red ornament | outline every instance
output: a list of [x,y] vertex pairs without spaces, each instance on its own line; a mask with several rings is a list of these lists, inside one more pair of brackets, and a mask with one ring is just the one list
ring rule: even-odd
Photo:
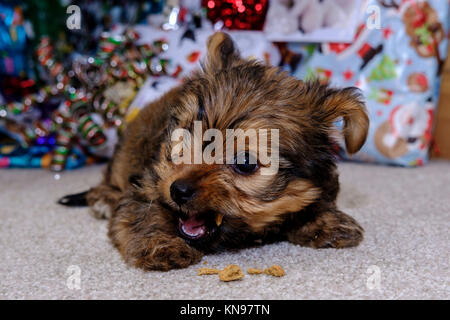
[[268,0],[202,0],[202,6],[207,9],[207,15],[208,19],[215,23],[219,21],[223,22],[226,28],[230,29],[249,30],[262,30],[264,23],[268,7]]

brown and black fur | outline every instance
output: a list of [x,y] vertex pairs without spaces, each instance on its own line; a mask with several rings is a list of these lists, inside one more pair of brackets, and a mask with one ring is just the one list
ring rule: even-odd
[[[185,267],[199,262],[203,254],[230,248],[240,248],[270,241],[286,240],[295,244],[316,248],[344,248],[358,245],[363,237],[363,229],[354,219],[337,209],[336,202],[339,186],[334,154],[332,133],[334,121],[342,117],[345,123],[343,133],[348,153],[359,151],[366,138],[368,127],[368,119],[359,92],[354,88],[338,90],[316,82],[301,82],[276,68],[240,58],[231,39],[224,33],[217,33],[208,40],[208,54],[202,69],[187,79],[183,85],[172,90],[157,101],[144,108],[128,127],[105,173],[102,183],[87,193],[88,204],[97,216],[109,218],[109,238],[128,264],[148,270],[166,270]],[[222,130],[229,128],[276,128],[280,130],[280,167],[277,175],[265,176],[256,174],[240,175],[228,164],[175,165],[171,161],[171,132],[176,128],[191,129],[194,120],[202,121],[204,130],[211,128]],[[197,213],[204,218],[211,232],[200,240],[183,239],[178,232],[178,219]],[[196,196],[180,207],[171,198],[169,188],[177,178],[186,180],[196,187]],[[224,214],[223,223],[218,227],[213,223],[216,213]]]

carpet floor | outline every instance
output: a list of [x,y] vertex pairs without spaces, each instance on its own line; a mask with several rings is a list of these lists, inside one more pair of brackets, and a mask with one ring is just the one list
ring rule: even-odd
[[[111,245],[106,235],[107,223],[90,217],[86,208],[70,209],[54,204],[61,195],[85,190],[99,181],[103,166],[93,166],[57,175],[43,170],[0,170],[0,298],[5,299],[426,299],[450,299],[450,162],[433,162],[423,168],[411,169],[344,163],[339,165],[342,189],[338,201],[340,208],[357,219],[366,230],[365,239],[358,248],[340,250],[330,249],[317,250],[296,246],[285,242],[239,251],[206,256],[200,264],[186,269],[167,272],[145,272],[125,265],[119,254]],[[220,282],[217,276],[197,276],[196,272],[205,260],[208,267],[222,268],[235,262],[244,269],[251,267],[263,268],[275,264],[284,266],[286,277],[278,278],[265,275],[246,275],[244,280],[226,283]]]

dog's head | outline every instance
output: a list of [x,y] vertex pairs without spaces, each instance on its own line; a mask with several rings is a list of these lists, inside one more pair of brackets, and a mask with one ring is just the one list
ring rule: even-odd
[[193,244],[202,245],[204,249],[215,248],[223,244],[241,243],[247,236],[266,232],[268,228],[282,222],[286,214],[298,212],[323,198],[334,201],[338,188],[337,178],[335,173],[332,132],[334,123],[341,117],[344,121],[343,134],[348,153],[353,153],[359,150],[366,138],[368,127],[368,119],[359,93],[353,88],[339,90],[330,88],[317,82],[306,83],[292,77],[276,68],[240,58],[230,37],[224,33],[217,33],[208,40],[208,53],[202,69],[187,80],[177,94],[170,117],[167,135],[162,146],[158,162],[154,169],[158,177],[157,188],[161,201],[179,220],[179,233]]

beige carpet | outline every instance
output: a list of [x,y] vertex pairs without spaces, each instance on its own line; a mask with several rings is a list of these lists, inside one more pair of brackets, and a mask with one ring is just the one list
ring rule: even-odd
[[[83,190],[99,181],[102,167],[96,166],[61,174],[58,180],[52,172],[37,170],[0,170],[0,298],[7,299],[80,299],[131,299],[355,299],[399,299],[450,298],[450,248],[449,237],[450,215],[450,162],[435,162],[423,168],[409,169],[351,164],[340,164],[342,191],[339,199],[340,207],[355,217],[366,228],[365,241],[356,249],[334,250],[314,250],[283,243],[231,253],[208,256],[204,258],[208,266],[222,267],[234,262],[243,267],[264,267],[274,264],[281,264],[288,274],[281,279],[264,275],[247,276],[240,282],[221,283],[216,276],[196,276],[197,266],[165,273],[157,272],[145,272],[125,266],[118,253],[110,244],[106,235],[106,223],[92,218],[85,209],[68,209],[55,204],[55,200],[66,194]],[[74,280],[80,271],[79,291]]]

